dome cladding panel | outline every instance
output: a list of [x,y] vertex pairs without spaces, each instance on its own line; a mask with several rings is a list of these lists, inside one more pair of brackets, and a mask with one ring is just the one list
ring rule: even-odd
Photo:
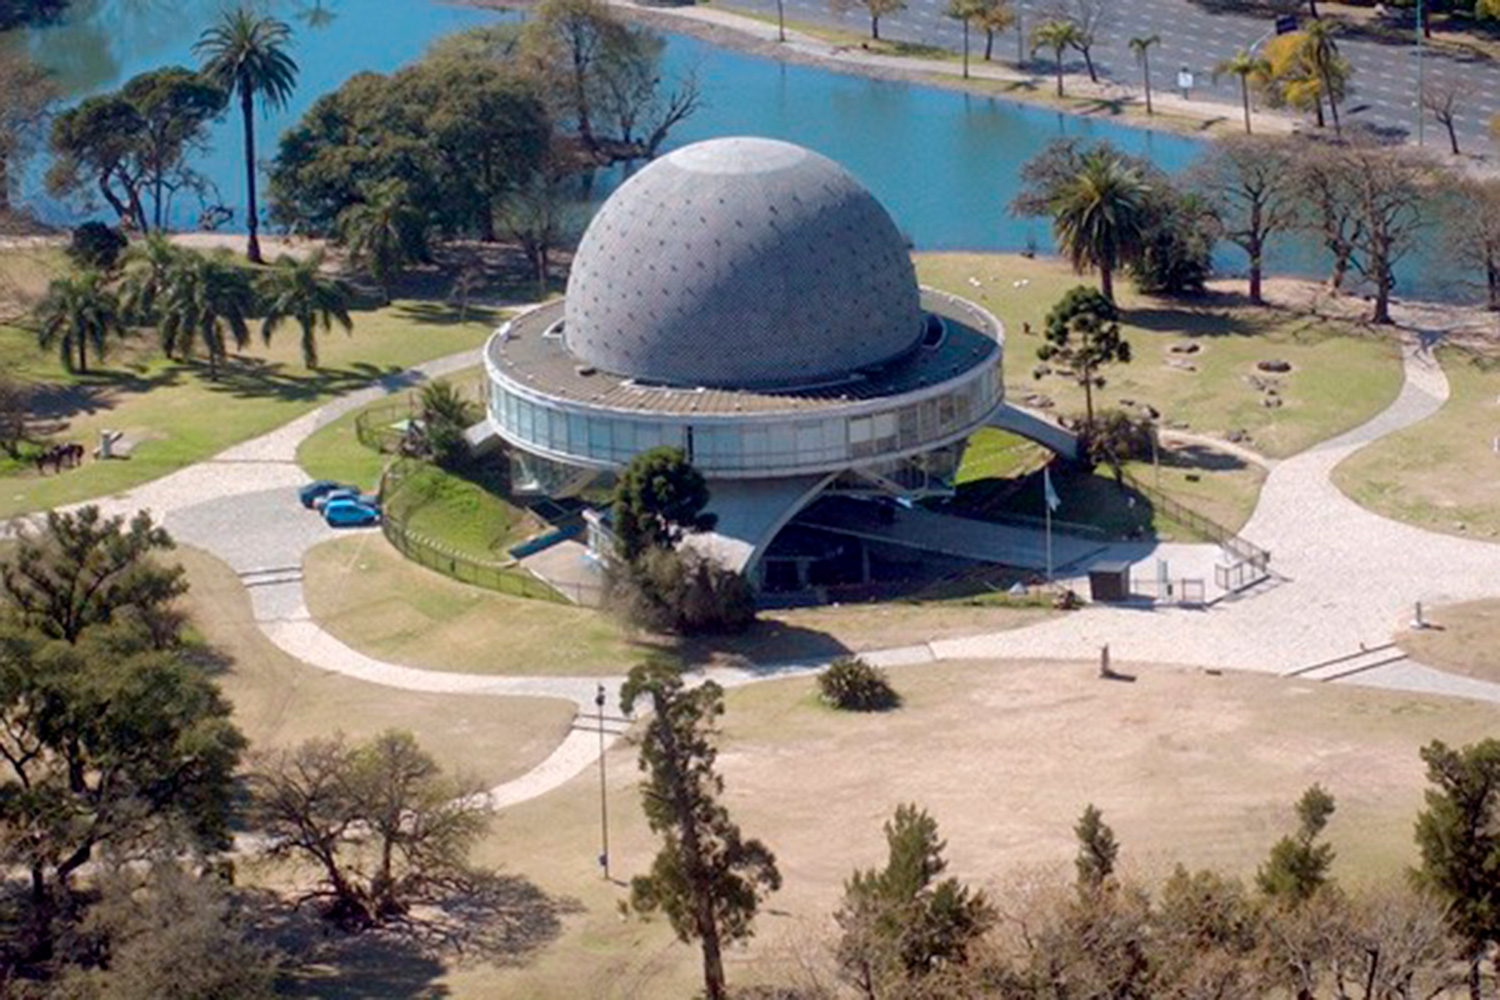
[[825,157],[786,143],[760,139],[721,139],[686,147],[651,164],[619,189],[603,206],[585,234],[574,261],[567,292],[565,338],[568,349],[583,362],[617,374],[666,384],[747,387],[827,381],[892,359],[914,346],[922,333],[918,288],[905,242],[884,208],[848,173]]

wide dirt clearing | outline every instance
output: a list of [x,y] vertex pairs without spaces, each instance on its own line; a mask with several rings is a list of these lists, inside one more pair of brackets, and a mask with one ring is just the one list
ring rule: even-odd
[[[1064,880],[1074,851],[1072,825],[1087,802],[1098,804],[1120,838],[1126,869],[1150,880],[1178,861],[1250,876],[1275,840],[1292,826],[1291,804],[1307,785],[1320,781],[1339,801],[1329,834],[1338,851],[1337,876],[1350,882],[1395,876],[1416,857],[1410,833],[1425,781],[1418,748],[1437,737],[1459,745],[1492,734],[1499,714],[1494,706],[1244,674],[1217,676],[1193,670],[1128,666],[1136,683],[1101,681],[1092,665],[959,663],[899,669],[891,674],[907,705],[893,714],[843,715],[818,706],[807,676],[730,691],[720,758],[730,809],[747,836],[761,837],[777,854],[785,885],[763,912],[751,951],[734,950],[730,978],[741,984],[766,975],[822,935],[849,871],[882,860],[881,824],[899,802],[916,801],[939,819],[955,874],[1003,893],[1005,879],[1034,866],[1058,866]],[[549,796],[504,812],[484,854],[587,906],[560,942],[526,968],[454,970],[441,979],[455,997],[492,995],[623,997],[685,996],[694,988],[697,954],[674,940],[665,922],[622,919],[616,907],[628,890],[601,880],[592,860],[598,849],[598,775],[590,772]],[[640,819],[634,749],[620,744],[608,756],[613,874],[623,880],[646,869],[656,846]]]

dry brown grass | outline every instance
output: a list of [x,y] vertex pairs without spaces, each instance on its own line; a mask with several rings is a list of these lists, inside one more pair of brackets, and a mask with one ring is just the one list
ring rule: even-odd
[[[897,712],[868,716],[835,713],[816,704],[810,677],[766,683],[730,692],[720,759],[730,809],[747,835],[763,838],[776,853],[786,883],[759,919],[756,944],[731,953],[730,979],[741,984],[760,978],[823,932],[850,869],[882,858],[881,823],[901,801],[917,801],[939,820],[956,876],[996,886],[1024,867],[1068,865],[1074,852],[1071,827],[1087,802],[1099,804],[1121,840],[1125,867],[1149,879],[1177,860],[1248,875],[1292,822],[1291,803],[1310,782],[1322,782],[1339,800],[1330,835],[1339,852],[1335,873],[1347,882],[1393,877],[1416,858],[1410,833],[1424,783],[1418,748],[1435,737],[1462,744],[1492,733],[1498,716],[1494,706],[1263,676],[1127,666],[1136,683],[1101,682],[1090,664],[952,663],[891,671],[907,703]],[[586,906],[558,943],[525,968],[453,970],[440,980],[457,997],[657,997],[689,995],[695,983],[697,952],[675,942],[664,923],[621,918],[616,907],[628,890],[602,881],[592,862],[598,839],[597,776],[590,772],[553,794],[506,812],[485,852],[538,880],[546,890],[578,897]],[[620,745],[609,756],[614,872],[623,879],[646,870],[656,846],[640,819],[633,749]]]
[[354,680],[308,666],[274,647],[251,620],[247,593],[231,569],[202,551],[183,547],[175,555],[188,571],[192,587],[186,603],[197,629],[229,662],[216,679],[234,705],[236,722],[255,749],[285,746],[338,731],[358,740],[392,727],[410,730],[445,768],[472,775],[490,786],[525,773],[547,756],[563,738],[576,712],[571,704],[561,700],[496,698],[402,692]]
[[1481,600],[1426,609],[1424,614],[1432,627],[1421,630],[1405,629],[1395,637],[1401,650],[1419,662],[1448,671],[1484,680],[1500,681],[1500,598]]

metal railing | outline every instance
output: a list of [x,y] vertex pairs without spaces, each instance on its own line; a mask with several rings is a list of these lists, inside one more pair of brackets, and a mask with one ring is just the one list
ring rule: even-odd
[[1187,606],[1203,606],[1206,602],[1206,588],[1204,580],[1196,578],[1179,578],[1162,581],[1154,577],[1136,577],[1131,579],[1130,590],[1131,594],[1150,598],[1156,604],[1173,604]]
[[1156,509],[1170,519],[1214,542],[1239,563],[1245,563],[1264,574],[1267,570],[1271,556],[1270,552],[1257,546],[1221,525],[1195,511],[1128,472],[1122,471],[1122,479],[1124,483],[1147,497]]
[[[411,477],[426,464],[415,459],[398,457],[387,465],[382,475],[379,490],[382,513],[382,532],[390,543],[408,559],[461,582],[516,596],[564,603],[570,600],[558,588],[531,575],[514,560],[498,561],[484,560],[458,550],[409,527],[409,519],[422,505],[422,498],[409,491]],[[579,593],[572,595],[574,603],[584,603],[586,586],[572,585]]]
[[376,405],[362,411],[356,415],[354,423],[356,438],[365,447],[382,454],[398,454],[406,437],[406,428],[398,425],[411,420],[415,412],[415,400],[409,396],[402,400]]

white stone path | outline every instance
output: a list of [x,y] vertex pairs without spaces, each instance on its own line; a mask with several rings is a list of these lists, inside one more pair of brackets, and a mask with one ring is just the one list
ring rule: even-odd
[[[954,659],[1093,659],[1107,642],[1115,660],[1216,667],[1278,673],[1385,643],[1409,616],[1414,601],[1434,604],[1500,594],[1500,546],[1436,534],[1379,517],[1347,499],[1329,480],[1333,467],[1363,445],[1432,414],[1448,396],[1448,382],[1429,352],[1410,347],[1404,354],[1405,384],[1392,406],[1362,426],[1273,466],[1244,536],[1272,551],[1276,583],[1256,595],[1203,610],[1092,607],[1023,629],[864,654],[881,665],[907,665]],[[341,398],[259,438],[237,445],[214,458],[98,503],[112,514],[148,509],[159,519],[190,518],[195,507],[263,503],[268,491],[290,491],[308,478],[296,464],[296,447],[317,428],[361,405],[427,377],[449,373],[477,363],[472,351],[420,365],[410,373]],[[312,620],[303,599],[300,579],[252,588],[252,607],[260,628],[278,647],[309,665],[400,690],[496,696],[558,698],[573,702],[583,717],[593,712],[597,684],[604,684],[612,712],[621,677],[501,677],[411,668],[374,659],[342,643]],[[528,800],[560,786],[598,758],[599,734],[581,724],[535,769],[490,791],[497,808]],[[1358,674],[1349,683],[1468,697],[1500,703],[1500,685],[1463,678],[1405,661]],[[714,679],[731,686],[816,669],[821,662],[801,662],[712,671]],[[244,569],[244,542],[226,531],[194,541]],[[309,545],[303,532],[272,558],[272,565],[287,566]]]

